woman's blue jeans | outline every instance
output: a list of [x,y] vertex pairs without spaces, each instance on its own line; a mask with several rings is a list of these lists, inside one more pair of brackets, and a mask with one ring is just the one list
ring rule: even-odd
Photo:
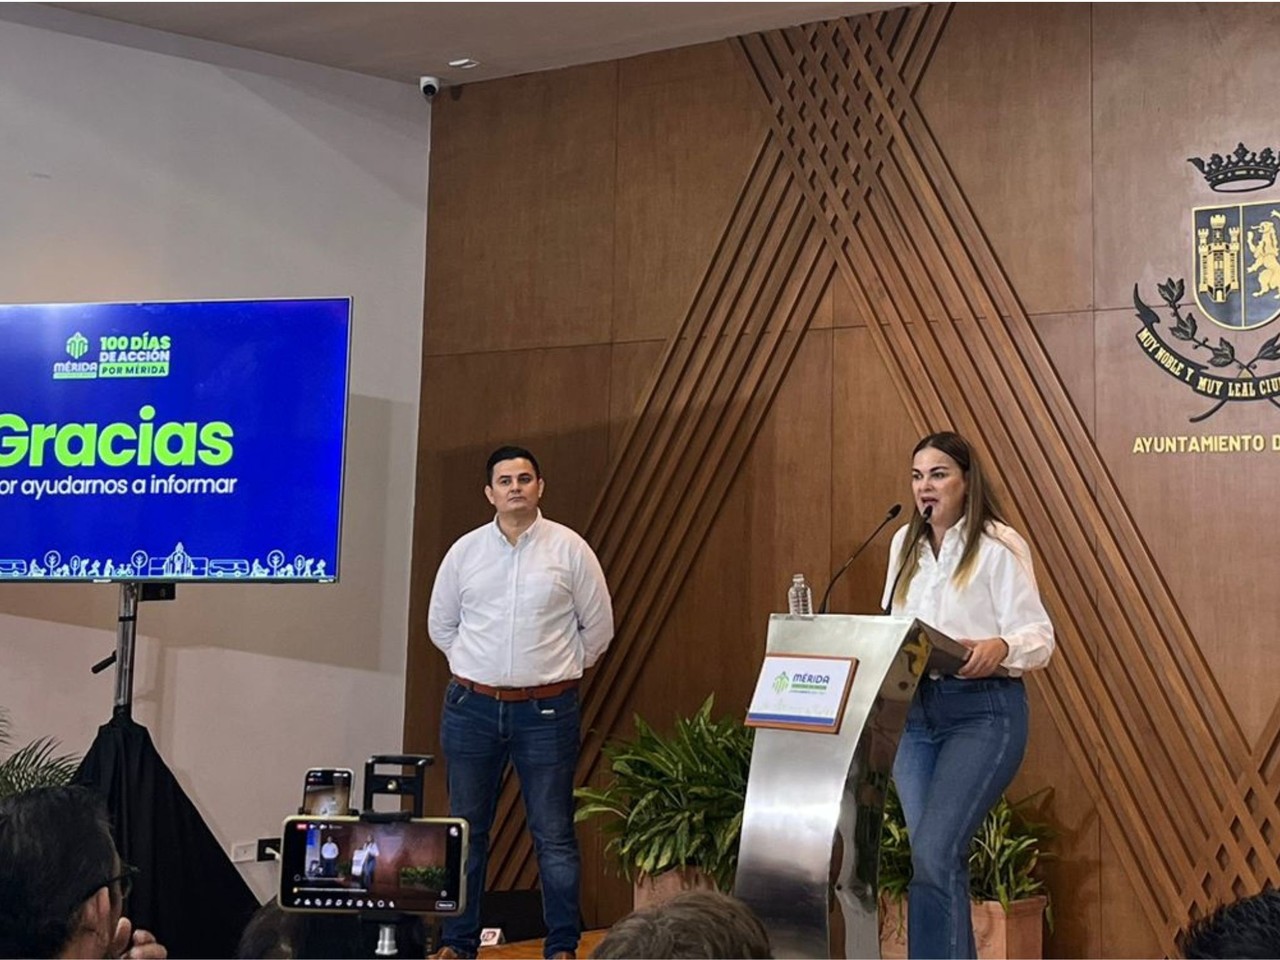
[[1016,774],[1024,754],[1029,730],[1026,693],[1021,680],[1003,678],[967,679],[945,677],[921,680],[894,763],[894,779],[902,804],[911,845],[913,874],[908,893],[908,954],[913,958],[975,958],[976,952],[970,905],[968,859],[971,836]]
[[538,862],[546,927],[545,955],[576,950],[580,934],[579,924],[580,856],[573,822],[575,769],[579,751],[580,727],[578,695],[575,689],[553,698],[504,703],[450,681],[444,699],[441,738],[446,763],[451,815],[467,819],[470,825],[466,912],[443,923],[441,941],[465,956],[475,956],[479,946],[480,909],[487,869],[490,835],[502,778],[509,760],[519,778],[526,814]]

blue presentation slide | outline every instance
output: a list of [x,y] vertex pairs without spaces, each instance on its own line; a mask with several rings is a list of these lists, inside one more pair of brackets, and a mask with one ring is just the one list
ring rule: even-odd
[[0,306],[0,580],[124,580],[331,581],[337,578],[348,379],[351,299],[323,299],[19,305]]

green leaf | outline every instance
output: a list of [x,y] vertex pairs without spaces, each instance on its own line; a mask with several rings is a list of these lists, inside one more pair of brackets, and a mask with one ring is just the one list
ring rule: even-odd
[[[0,763],[0,798],[41,786],[60,785],[69,782],[79,765],[79,756],[58,753],[60,743],[51,737],[40,737],[14,751]],[[8,712],[0,707],[0,746],[9,746],[12,742],[12,727]]]
[[735,871],[754,734],[734,717],[712,718],[714,696],[709,696],[692,716],[676,718],[670,736],[661,735],[642,718],[635,717],[636,736],[628,740],[611,742],[603,751],[612,777],[604,787],[576,789],[578,822],[600,817],[604,832],[617,831],[605,850],[618,859],[622,874],[632,876],[637,872],[652,874],[678,866],[698,866],[714,878],[721,889],[730,889]]
[[[1034,819],[1034,815],[1051,797],[1051,790],[1046,788],[1015,803],[1002,796],[984,818],[971,841],[969,859],[971,896],[976,900],[995,900],[1007,907],[1014,901],[1045,893],[1044,880],[1038,873],[1041,862],[1054,856],[1044,846],[1054,835],[1047,825]],[[909,838],[899,801],[890,780],[886,790],[880,848],[879,879],[880,890],[892,901],[905,898],[911,877]]]

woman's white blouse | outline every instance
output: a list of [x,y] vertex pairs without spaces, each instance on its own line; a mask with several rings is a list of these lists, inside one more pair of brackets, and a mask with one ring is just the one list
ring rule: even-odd
[[[985,639],[998,636],[1006,641],[1010,652],[1002,662],[1012,676],[1047,665],[1055,646],[1054,630],[1038,593],[1028,544],[1016,531],[1002,523],[990,522],[981,539],[971,577],[959,588],[952,578],[963,551],[963,519],[946,532],[937,556],[925,545],[921,551],[919,568],[912,580],[904,604],[894,604],[893,615],[919,619],[955,639]],[[898,530],[892,541],[882,606],[887,608],[901,559],[907,526]]]

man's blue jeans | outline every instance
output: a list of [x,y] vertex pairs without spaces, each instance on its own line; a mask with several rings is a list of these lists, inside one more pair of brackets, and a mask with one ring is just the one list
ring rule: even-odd
[[974,958],[976,954],[970,904],[968,858],[970,841],[978,826],[1013,778],[1025,753],[1028,729],[1028,709],[1022,681],[997,677],[973,680],[947,677],[922,680],[910,709],[892,772],[902,804],[911,845],[913,874],[908,893],[908,951],[910,958]]
[[490,830],[494,820],[502,776],[510,760],[520,781],[528,823],[537,855],[547,933],[544,955],[576,950],[579,939],[580,856],[573,822],[575,769],[579,750],[580,724],[578,693],[574,689],[551,699],[501,702],[450,681],[444,699],[441,738],[446,765],[451,815],[464,818],[470,823],[466,911],[443,924],[441,941],[465,956],[475,956],[478,949],[480,909],[487,869]]

